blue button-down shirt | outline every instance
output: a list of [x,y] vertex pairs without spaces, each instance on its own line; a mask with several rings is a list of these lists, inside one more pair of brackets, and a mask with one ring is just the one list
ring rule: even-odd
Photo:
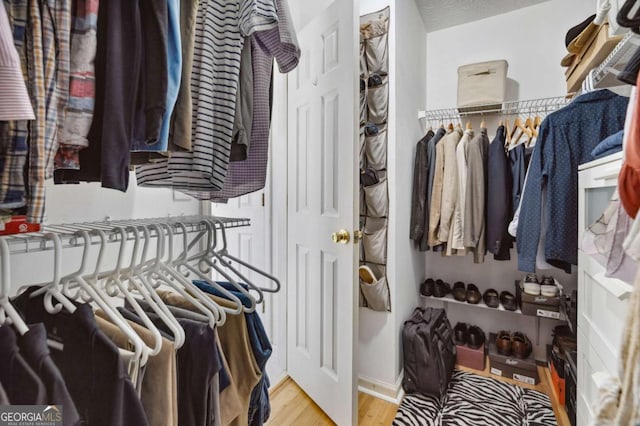
[[546,188],[544,203],[546,226],[544,253],[547,263],[570,272],[571,264],[577,265],[578,233],[578,165],[592,160],[591,153],[595,146],[606,137],[623,129],[628,98],[619,96],[608,90],[601,90],[579,96],[571,104],[547,117],[540,126],[539,134],[529,168],[526,186],[523,197],[517,232],[517,243],[519,270],[534,273],[536,264],[536,254],[541,234],[542,188]]

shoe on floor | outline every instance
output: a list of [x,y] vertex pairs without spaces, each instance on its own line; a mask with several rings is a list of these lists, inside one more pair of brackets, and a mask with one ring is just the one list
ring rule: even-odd
[[373,272],[370,267],[366,266],[367,265],[363,265],[359,267],[359,276],[360,280],[367,284],[371,285],[378,281],[378,280]]

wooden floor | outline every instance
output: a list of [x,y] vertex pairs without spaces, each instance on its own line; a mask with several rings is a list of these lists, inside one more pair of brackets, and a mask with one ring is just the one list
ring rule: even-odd
[[[288,378],[271,390],[271,415],[267,424],[271,426],[302,425],[330,425],[334,424],[326,414],[301,390],[293,380]],[[389,402],[379,399],[363,393],[359,393],[358,416],[359,425],[391,425],[395,416],[398,406]],[[554,412],[559,426],[571,426],[566,411],[559,403],[551,384],[550,374],[547,368],[539,366],[540,383],[536,385],[529,385],[490,374],[488,360],[484,371],[475,370],[460,366],[457,367],[458,369],[493,378],[524,387],[537,390],[550,396]]]
[[[271,391],[271,415],[267,423],[268,426],[283,426],[294,425],[298,426],[333,425],[331,420],[297,385],[292,379],[288,378]],[[359,393],[359,412],[358,425],[391,425],[399,406],[363,393]]]

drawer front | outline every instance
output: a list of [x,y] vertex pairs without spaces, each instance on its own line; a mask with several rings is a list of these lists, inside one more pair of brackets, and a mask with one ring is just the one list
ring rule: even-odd
[[[598,387],[593,377],[596,372],[609,371],[595,349],[591,346],[588,338],[579,326],[578,331],[578,359],[577,396],[578,416],[583,418],[586,422],[578,422],[579,425],[587,425],[591,424],[590,420],[594,418],[596,413],[592,410],[597,406],[598,396]],[[614,374],[610,370],[609,374]]]
[[618,280],[604,277],[605,268],[588,255],[579,251],[578,288],[578,326],[589,343],[597,352],[601,359],[605,360],[607,371],[616,372],[624,324],[626,320],[629,293],[624,292],[624,288],[632,289],[627,284]]

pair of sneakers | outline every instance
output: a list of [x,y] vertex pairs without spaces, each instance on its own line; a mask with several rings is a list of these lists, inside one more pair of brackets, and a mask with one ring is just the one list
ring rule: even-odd
[[537,296],[541,295],[547,297],[556,297],[559,291],[554,278],[549,276],[543,276],[541,281],[539,280],[536,274],[527,274],[524,281],[523,288],[524,292],[530,295]]

